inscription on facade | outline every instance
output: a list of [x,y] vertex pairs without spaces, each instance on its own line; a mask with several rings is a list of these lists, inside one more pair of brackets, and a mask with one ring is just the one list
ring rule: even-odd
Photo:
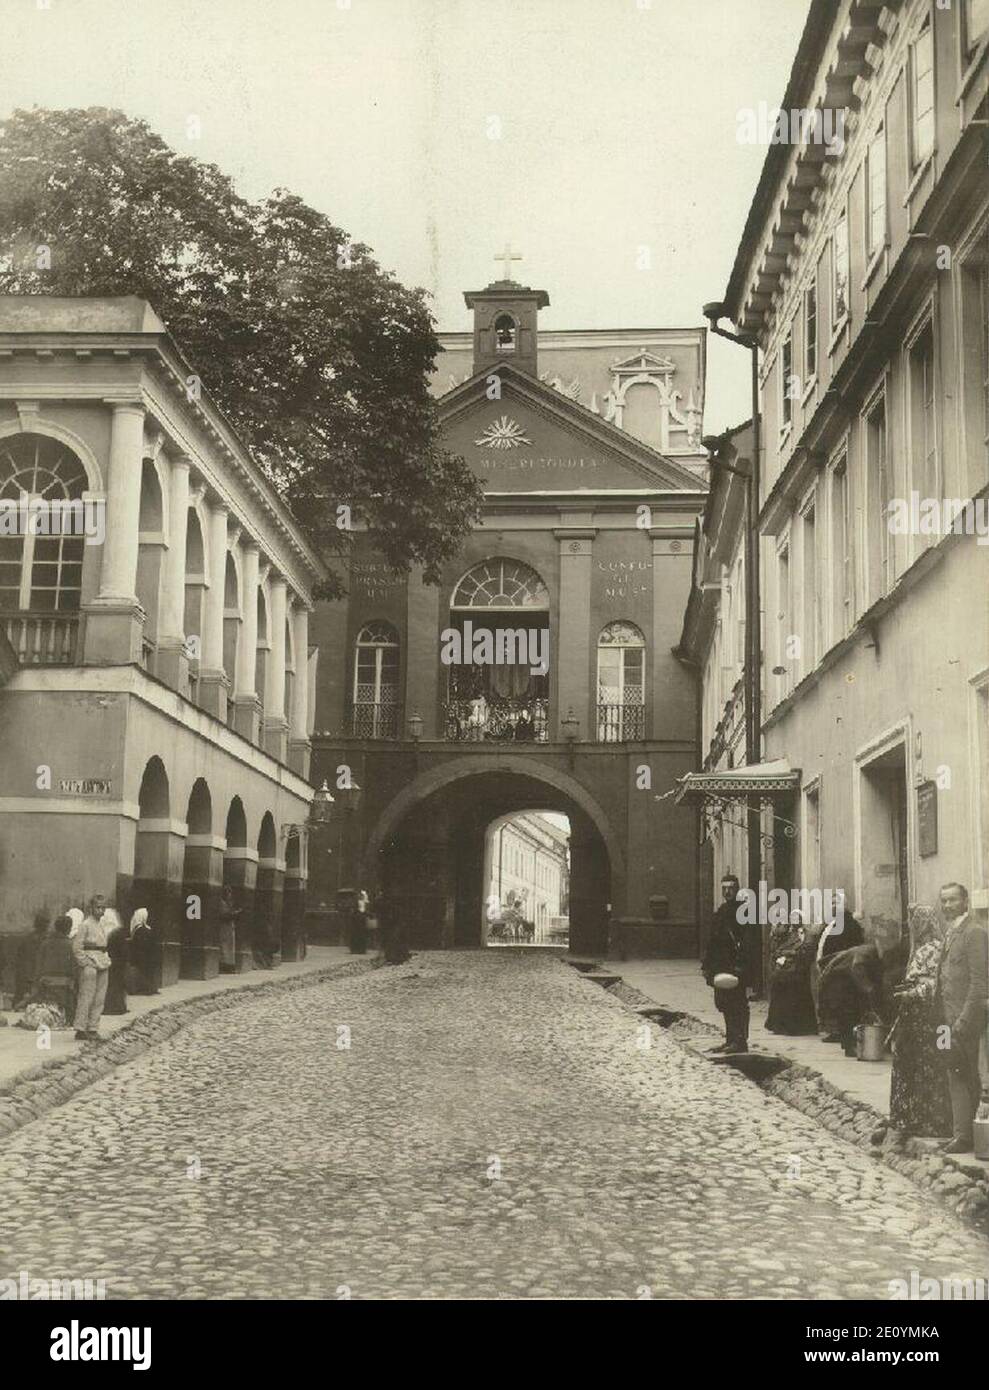
[[583,472],[597,470],[601,461],[595,456],[566,457],[504,456],[493,455],[484,461],[486,468],[504,469],[510,471],[530,471],[537,470]]
[[597,569],[606,576],[603,593],[605,598],[624,601],[649,593],[652,586],[651,576],[648,572],[652,570],[652,560],[598,560]]
[[376,599],[383,597],[398,587],[402,581],[401,577],[394,574],[384,561],[353,561],[350,567],[350,583],[353,596]]
[[64,794],[102,796],[108,796],[112,794],[112,781],[104,779],[59,779],[59,791]]

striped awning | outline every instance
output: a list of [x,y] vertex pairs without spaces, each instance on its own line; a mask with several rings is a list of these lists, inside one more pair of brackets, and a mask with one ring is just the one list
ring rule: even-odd
[[764,763],[700,773],[692,772],[679,779],[675,800],[678,804],[684,801],[696,803],[710,799],[745,798],[753,795],[769,799],[785,797],[799,790],[801,774],[799,769],[791,769],[786,758]]

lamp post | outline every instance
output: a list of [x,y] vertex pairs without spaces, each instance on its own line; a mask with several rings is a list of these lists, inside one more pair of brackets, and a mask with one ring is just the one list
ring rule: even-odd
[[[761,431],[759,392],[759,347],[755,335],[730,331],[719,326],[720,319],[727,317],[727,308],[721,301],[704,304],[702,311],[713,333],[746,349],[750,354],[751,379],[752,453],[746,479],[745,563],[746,579],[745,636],[746,756],[746,764],[754,766],[761,761],[761,587],[759,541],[759,519]],[[748,886],[755,892],[762,873],[760,799],[750,795],[747,799],[747,866]],[[761,985],[762,963],[760,951],[759,973]]]
[[569,767],[573,769],[575,758],[575,748],[580,734],[580,721],[570,706],[567,715],[561,722],[561,729],[568,748]]
[[413,742],[418,742],[421,738],[423,730],[423,720],[418,710],[414,710],[407,721],[407,725],[409,737]]
[[338,801],[341,811],[339,818],[339,848],[337,868],[337,892],[345,886],[341,881],[343,875],[345,855],[349,859],[348,851],[352,835],[351,829],[354,815],[359,808],[362,797],[362,789],[354,779],[347,787],[338,788]]

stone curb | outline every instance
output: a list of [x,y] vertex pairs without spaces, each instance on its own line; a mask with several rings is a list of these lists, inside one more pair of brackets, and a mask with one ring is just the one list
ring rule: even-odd
[[0,1084],[0,1137],[8,1135],[67,1101],[94,1082],[178,1032],[182,1028],[206,1016],[250,1001],[309,988],[329,980],[362,974],[376,967],[376,960],[366,959],[336,963],[285,979],[246,984],[194,998],[166,1003],[121,1028],[104,1042],[74,1055],[42,1061]]
[[[953,1214],[982,1233],[989,1233],[989,1167],[978,1160],[941,1154],[930,1141],[902,1137],[890,1130],[888,1118],[863,1102],[850,1098],[810,1067],[779,1057],[780,1069],[765,1079],[752,1081],[759,1089],[791,1106],[907,1178],[917,1186],[933,1193]],[[720,1036],[720,1031],[690,1013],[660,1005],[624,981],[605,990],[629,1010],[654,1004],[666,1016],[648,1020],[695,1055],[702,1055],[690,1043],[698,1038]],[[882,1132],[881,1142],[875,1141],[876,1132]]]

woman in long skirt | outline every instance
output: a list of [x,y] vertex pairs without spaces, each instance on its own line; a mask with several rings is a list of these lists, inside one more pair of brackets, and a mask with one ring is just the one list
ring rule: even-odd
[[908,907],[911,954],[902,984],[895,991],[899,1006],[891,1037],[893,1055],[890,1102],[890,1125],[902,1134],[921,1137],[951,1136],[952,1130],[950,1099],[943,1055],[936,1046],[938,1019],[934,1006],[937,975],[944,944],[939,917],[935,909],[918,905]]
[[126,973],[128,958],[128,950],[129,930],[125,927],[115,909],[107,908],[104,917],[104,924],[107,929],[107,951],[110,958],[110,966],[107,993],[103,1011],[104,1015],[122,1015],[128,1012],[126,993]]

